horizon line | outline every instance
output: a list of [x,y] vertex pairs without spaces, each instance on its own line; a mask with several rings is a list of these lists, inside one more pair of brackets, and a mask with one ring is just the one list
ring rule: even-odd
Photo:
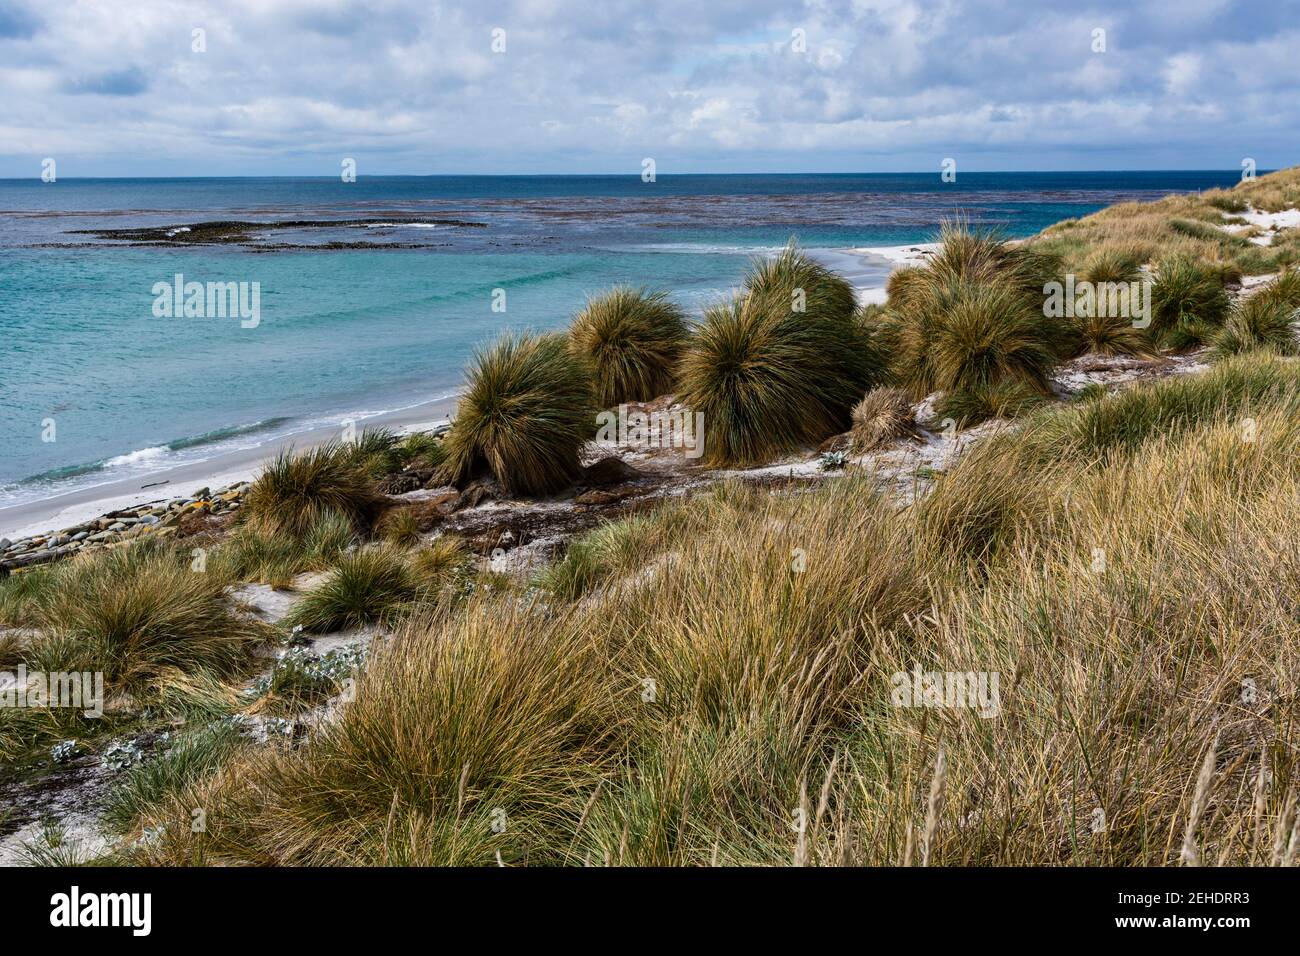
[[[377,173],[357,174],[356,181],[364,179],[495,178],[641,178],[641,172],[618,172],[551,173],[545,172],[510,173]],[[1145,168],[1067,169],[1024,169],[968,170],[957,175],[1082,174],[1119,173],[1241,173],[1237,167],[1150,167]],[[873,176],[941,175],[942,169],[859,171],[836,171],[686,172],[656,173],[656,180],[694,176]],[[144,175],[59,176],[57,181],[204,179],[316,179],[328,181],[339,180],[339,175],[288,173],[262,174],[208,174]],[[38,174],[29,176],[0,176],[0,182],[43,182]],[[1264,175],[1291,167],[1257,169],[1257,175]]]

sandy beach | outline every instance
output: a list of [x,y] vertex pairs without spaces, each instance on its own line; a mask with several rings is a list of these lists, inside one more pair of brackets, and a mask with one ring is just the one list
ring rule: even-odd
[[[321,427],[270,440],[263,444],[150,474],[112,481],[47,498],[0,509],[0,537],[15,539],[62,529],[115,510],[185,496],[204,487],[217,488],[252,479],[266,462],[289,447],[306,448],[341,437],[338,427]],[[455,408],[456,398],[449,398],[418,404],[412,407],[357,420],[356,430],[385,427],[400,434],[431,429],[447,421]]]
[[[921,263],[927,254],[938,247],[938,242],[927,242],[884,247],[864,247],[851,249],[847,252],[867,258],[883,259],[893,268]],[[887,297],[885,286],[858,289],[859,302],[864,305],[883,304]]]

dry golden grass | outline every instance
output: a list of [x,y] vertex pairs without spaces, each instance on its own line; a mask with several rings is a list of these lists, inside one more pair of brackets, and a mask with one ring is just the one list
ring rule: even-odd
[[1227,234],[1219,227],[1248,205],[1255,210],[1273,212],[1300,206],[1300,167],[1275,172],[1227,190],[1211,190],[1200,193],[1176,195],[1151,203],[1119,203],[1080,219],[1068,220],[1048,228],[1028,243],[1031,247],[1062,256],[1066,271],[1084,274],[1091,258],[1112,253],[1135,257],[1139,263],[1150,263],[1158,257],[1187,257],[1249,274],[1273,272],[1300,259],[1300,246],[1285,241],[1268,248],[1251,243],[1246,234]]
[[917,426],[909,396],[901,388],[874,388],[855,406],[851,414],[852,425],[851,430],[852,449],[856,454],[868,451],[895,440],[916,434]]
[[[674,538],[674,561],[660,561],[594,600],[550,608],[494,599],[407,625],[371,669],[338,720],[295,752],[269,752],[178,797],[170,812],[208,807],[209,833],[196,838],[180,826],[146,856],[150,862],[576,864],[1176,865],[1192,854],[1203,864],[1285,863],[1294,815],[1300,648],[1295,642],[1300,556],[1293,520],[1300,502],[1300,363],[1256,354],[1202,378],[1224,394],[1218,405],[1172,381],[1028,420],[1025,431],[980,445],[919,504],[899,511],[862,477],[839,479],[811,495],[715,498],[703,526]],[[997,713],[891,704],[892,675],[913,670],[997,673]],[[1093,434],[1056,420],[1111,402],[1134,423]],[[1166,413],[1144,416],[1140,398]]]

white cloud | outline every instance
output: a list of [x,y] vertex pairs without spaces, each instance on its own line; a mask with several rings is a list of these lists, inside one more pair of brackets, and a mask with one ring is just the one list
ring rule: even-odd
[[[610,0],[480,0],[476,2],[266,0],[78,0],[60,5],[0,0],[0,96],[5,104],[0,175],[34,175],[41,157],[57,149],[63,174],[310,173],[335,166],[339,155],[361,156],[369,172],[617,171],[634,155],[654,155],[671,168],[801,169],[928,168],[934,155],[976,155],[985,168],[1108,165],[1229,165],[1247,148],[1267,166],[1297,161],[1290,132],[1300,123],[1300,73],[1293,68],[1300,33],[1283,11],[1235,0],[1168,1],[1169,11],[1106,0],[1085,11],[1069,0],[1012,5],[986,0]],[[1107,53],[1091,52],[1092,29],[1107,28]],[[507,30],[507,52],[491,52],[491,29]],[[789,38],[795,28],[806,31],[807,54],[792,51]],[[207,53],[189,49],[195,26],[207,31]]]
[[1186,96],[1195,90],[1201,74],[1201,57],[1193,53],[1180,53],[1168,58],[1163,69],[1166,89],[1171,95]]

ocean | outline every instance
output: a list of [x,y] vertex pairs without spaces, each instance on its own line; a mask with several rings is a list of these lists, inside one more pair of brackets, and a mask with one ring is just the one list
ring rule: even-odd
[[[753,257],[773,253],[792,237],[862,289],[882,286],[888,265],[846,250],[928,241],[942,220],[958,215],[1016,238],[1119,201],[1232,185],[1238,172],[963,173],[951,184],[932,174],[749,175],[664,175],[647,184],[638,176],[491,176],[304,178],[0,180],[0,508],[205,460],[312,429],[454,395],[471,352],[505,330],[562,328],[589,297],[619,283],[666,290],[694,316],[732,293]],[[190,283],[234,283],[258,312],[213,316],[185,315],[165,289]]]

